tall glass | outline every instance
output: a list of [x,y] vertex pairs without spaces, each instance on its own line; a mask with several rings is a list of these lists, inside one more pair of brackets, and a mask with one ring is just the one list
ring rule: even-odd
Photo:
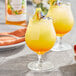
[[47,61],[43,62],[41,56],[47,52],[54,46],[56,39],[56,34],[54,28],[53,29],[52,19],[48,18],[44,18],[43,20],[43,18],[38,21],[35,21],[31,18],[29,21],[29,23],[26,33],[25,37],[26,43],[30,49],[31,49],[38,54],[38,61],[32,62],[28,64],[28,68],[32,70],[39,71],[45,71],[52,70],[53,69],[53,65],[49,62],[45,62]]
[[[52,17],[53,18],[53,22],[55,29],[57,37],[57,41],[55,45],[52,50],[57,51],[62,51],[70,49],[72,49],[72,48],[69,44],[65,43],[62,42],[62,38],[66,33],[70,32],[73,26],[74,22],[74,21],[71,9],[71,4],[69,3],[64,4],[66,3],[60,3],[62,4],[51,5],[51,6],[48,12],[47,17]],[[60,0],[56,0],[58,1]]]

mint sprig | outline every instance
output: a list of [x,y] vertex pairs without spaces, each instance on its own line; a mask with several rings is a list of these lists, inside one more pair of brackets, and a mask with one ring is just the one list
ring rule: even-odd
[[37,8],[40,7],[44,15],[46,15],[48,11],[48,9],[42,5],[44,4],[42,3],[36,5]]

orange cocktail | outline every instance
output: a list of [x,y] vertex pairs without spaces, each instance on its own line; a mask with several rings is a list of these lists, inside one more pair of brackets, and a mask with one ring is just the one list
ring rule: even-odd
[[46,18],[41,17],[41,11],[39,10],[42,10],[38,8],[37,10],[36,8],[36,12],[34,16],[32,16],[34,17],[29,20],[29,24],[27,29],[25,37],[26,43],[30,49],[37,53],[38,55],[39,61],[37,62],[33,62],[28,65],[29,69],[34,70],[40,71],[47,70],[51,69],[53,67],[50,67],[50,63],[47,62],[43,63],[42,63],[41,59],[41,55],[45,53],[51,49],[54,45],[56,40],[56,34],[53,27],[52,20],[52,19],[45,17]]
[[72,29],[74,22],[73,16],[71,11],[71,7],[70,4],[62,4],[58,5],[52,5],[49,10],[47,15],[48,17],[52,17],[53,18],[53,22],[57,36],[61,36],[61,37],[67,33]]

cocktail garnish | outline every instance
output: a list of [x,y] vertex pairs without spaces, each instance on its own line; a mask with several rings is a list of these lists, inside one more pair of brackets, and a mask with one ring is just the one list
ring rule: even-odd
[[34,22],[35,21],[39,21],[41,17],[41,12],[42,12],[41,8],[36,8],[36,11],[33,17]]
[[49,3],[51,5],[60,5],[62,2],[62,0],[49,0],[48,4]]
[[36,11],[33,17],[33,18],[34,21],[38,21],[46,16],[43,16],[43,14],[41,8],[36,8]]

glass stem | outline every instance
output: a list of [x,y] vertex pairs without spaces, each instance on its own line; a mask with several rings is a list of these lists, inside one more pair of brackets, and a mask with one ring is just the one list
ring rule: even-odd
[[38,55],[38,67],[42,67],[42,55]]
[[58,44],[61,45],[62,43],[62,37],[58,37],[57,41],[58,39]]

